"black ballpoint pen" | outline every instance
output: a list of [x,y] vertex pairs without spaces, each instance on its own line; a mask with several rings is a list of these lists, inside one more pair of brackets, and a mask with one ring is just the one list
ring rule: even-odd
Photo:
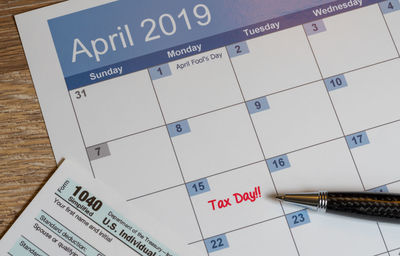
[[396,223],[400,223],[400,194],[363,192],[317,192],[313,193],[302,193],[278,195],[276,198],[282,201],[298,205],[299,206],[318,211],[343,215],[372,220]]

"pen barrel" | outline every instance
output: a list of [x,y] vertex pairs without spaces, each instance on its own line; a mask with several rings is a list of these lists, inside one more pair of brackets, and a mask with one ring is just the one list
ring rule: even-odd
[[337,214],[344,215],[354,216],[381,221],[390,222],[396,222],[400,223],[400,194],[378,193],[356,193],[348,192],[342,193],[328,192],[326,211]]

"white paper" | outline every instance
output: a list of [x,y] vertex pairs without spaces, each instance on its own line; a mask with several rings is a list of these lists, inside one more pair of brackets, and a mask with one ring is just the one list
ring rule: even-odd
[[[265,254],[278,255],[338,255],[395,255],[400,245],[399,226],[319,214],[279,203],[269,197],[277,193],[324,190],[365,190],[400,191],[398,153],[400,146],[399,56],[400,38],[400,4],[396,1],[385,1],[379,4],[372,1],[337,1],[309,11],[314,19],[292,27],[284,26],[307,15],[286,16],[264,21],[263,16],[251,15],[281,5],[284,14],[286,1],[201,1],[210,11],[198,2],[187,0],[184,4],[177,1],[141,3],[115,14],[107,4],[97,17],[95,9],[85,14],[88,20],[73,27],[88,29],[87,38],[77,32],[76,39],[81,39],[88,51],[81,50],[75,56],[78,64],[83,60],[90,64],[99,62],[99,68],[87,72],[104,78],[92,78],[98,82],[74,85],[69,89],[60,55],[67,53],[69,63],[74,63],[73,42],[57,52],[47,20],[85,10],[95,3],[82,1],[68,2],[17,16],[16,19],[43,114],[56,158],[73,158],[87,169],[89,173],[116,189],[123,196],[134,216],[136,208],[148,212],[182,236],[181,245],[201,255],[231,256]],[[133,72],[124,73],[127,67],[119,62],[101,66],[102,62],[120,55],[131,61],[130,54],[154,54],[143,46],[147,34],[147,46],[162,46],[164,52],[157,57],[133,60],[133,66],[152,61],[158,63]],[[230,38],[207,33],[225,25],[224,20],[239,23],[247,18],[261,21],[242,28],[238,34],[247,38],[213,48],[210,44],[229,42]],[[136,219],[145,230],[152,225],[152,218],[138,215]],[[177,52],[182,55],[164,61],[160,59]],[[75,39],[62,29],[58,32],[68,40]],[[89,26],[90,19],[99,19],[100,26]],[[121,17],[125,20],[114,26],[113,21]],[[294,5],[310,1],[290,1]],[[118,0],[113,8],[124,2]]]

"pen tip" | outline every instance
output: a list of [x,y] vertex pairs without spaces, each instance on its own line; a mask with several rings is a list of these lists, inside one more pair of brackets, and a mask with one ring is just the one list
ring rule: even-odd
[[283,195],[277,195],[275,198],[279,200],[284,200],[285,198],[285,196]]

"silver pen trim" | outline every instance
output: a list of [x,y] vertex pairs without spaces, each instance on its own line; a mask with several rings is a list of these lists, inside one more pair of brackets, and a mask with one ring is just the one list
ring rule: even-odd
[[321,192],[299,193],[295,194],[291,194],[277,195],[276,198],[282,201],[283,201],[296,205],[320,212],[326,212],[327,207],[328,203],[328,192],[326,191],[321,191]]

